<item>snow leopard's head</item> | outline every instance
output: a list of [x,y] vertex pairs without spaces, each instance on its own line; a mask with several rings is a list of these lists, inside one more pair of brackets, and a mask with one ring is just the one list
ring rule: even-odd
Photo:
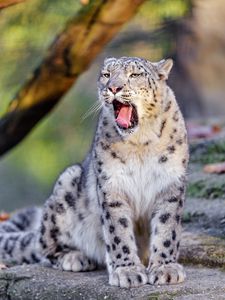
[[109,58],[105,59],[104,64],[101,70],[98,82],[98,90],[100,103],[109,113],[114,120],[121,133],[131,133],[142,122],[148,118],[156,116],[161,108],[162,104],[162,95],[165,89],[165,83],[174,62],[170,59],[166,60],[162,60],[156,63],[153,63],[141,58],[131,57],[122,57],[118,59],[114,58]]

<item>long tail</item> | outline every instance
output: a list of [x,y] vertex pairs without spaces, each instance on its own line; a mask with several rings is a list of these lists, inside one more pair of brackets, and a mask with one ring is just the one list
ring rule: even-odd
[[38,242],[39,234],[39,230],[42,212],[42,208],[33,207],[31,208],[24,209],[16,213],[8,220],[4,222],[0,223],[0,262],[7,264],[37,263],[41,262],[42,258],[39,252]]

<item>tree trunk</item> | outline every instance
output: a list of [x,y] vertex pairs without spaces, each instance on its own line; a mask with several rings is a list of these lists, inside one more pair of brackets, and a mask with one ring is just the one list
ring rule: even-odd
[[10,6],[20,3],[26,1],[24,0],[0,0],[0,10],[1,10]]
[[116,34],[120,29],[135,13],[144,0],[124,0],[121,6],[121,0],[92,0],[89,5],[83,7],[71,21],[67,25],[64,31],[59,34],[47,52],[47,56],[33,74],[32,78],[28,80],[10,104],[7,112],[0,121],[0,155],[2,155],[22,140],[26,136],[39,120],[45,116],[57,103],[73,84],[80,74],[86,70],[97,55],[102,49]]

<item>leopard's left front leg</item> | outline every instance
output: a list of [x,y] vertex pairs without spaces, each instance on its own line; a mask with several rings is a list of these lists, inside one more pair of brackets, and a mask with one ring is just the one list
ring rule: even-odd
[[149,284],[173,284],[183,282],[185,278],[185,273],[182,266],[177,263],[179,252],[181,229],[181,217],[184,199],[185,186],[181,179],[181,184],[171,186],[168,190],[161,194],[157,200],[155,209],[152,217],[151,226],[150,260],[148,268],[149,272]]
[[132,212],[130,207],[123,196],[110,193],[110,191],[103,191],[101,204],[102,214],[102,222],[104,237],[106,245],[106,262],[109,275],[109,284],[122,287],[137,287],[146,284],[148,279],[146,269],[141,263],[137,253],[137,248],[134,235],[132,217]]

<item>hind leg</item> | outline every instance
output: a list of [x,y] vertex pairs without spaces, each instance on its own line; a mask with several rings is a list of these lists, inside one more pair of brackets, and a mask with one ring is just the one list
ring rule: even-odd
[[[82,168],[78,165],[68,168],[59,178],[54,188],[53,193],[45,205],[40,232],[40,239],[39,239],[43,254],[50,259],[54,266],[69,271],[82,271],[93,270],[96,266],[95,261],[99,261],[95,254],[99,252],[101,256],[104,256],[101,243],[101,239],[98,227],[100,228],[100,219],[95,216],[92,211],[91,205],[84,196],[84,193],[82,189]],[[99,251],[99,244],[101,249]]]

